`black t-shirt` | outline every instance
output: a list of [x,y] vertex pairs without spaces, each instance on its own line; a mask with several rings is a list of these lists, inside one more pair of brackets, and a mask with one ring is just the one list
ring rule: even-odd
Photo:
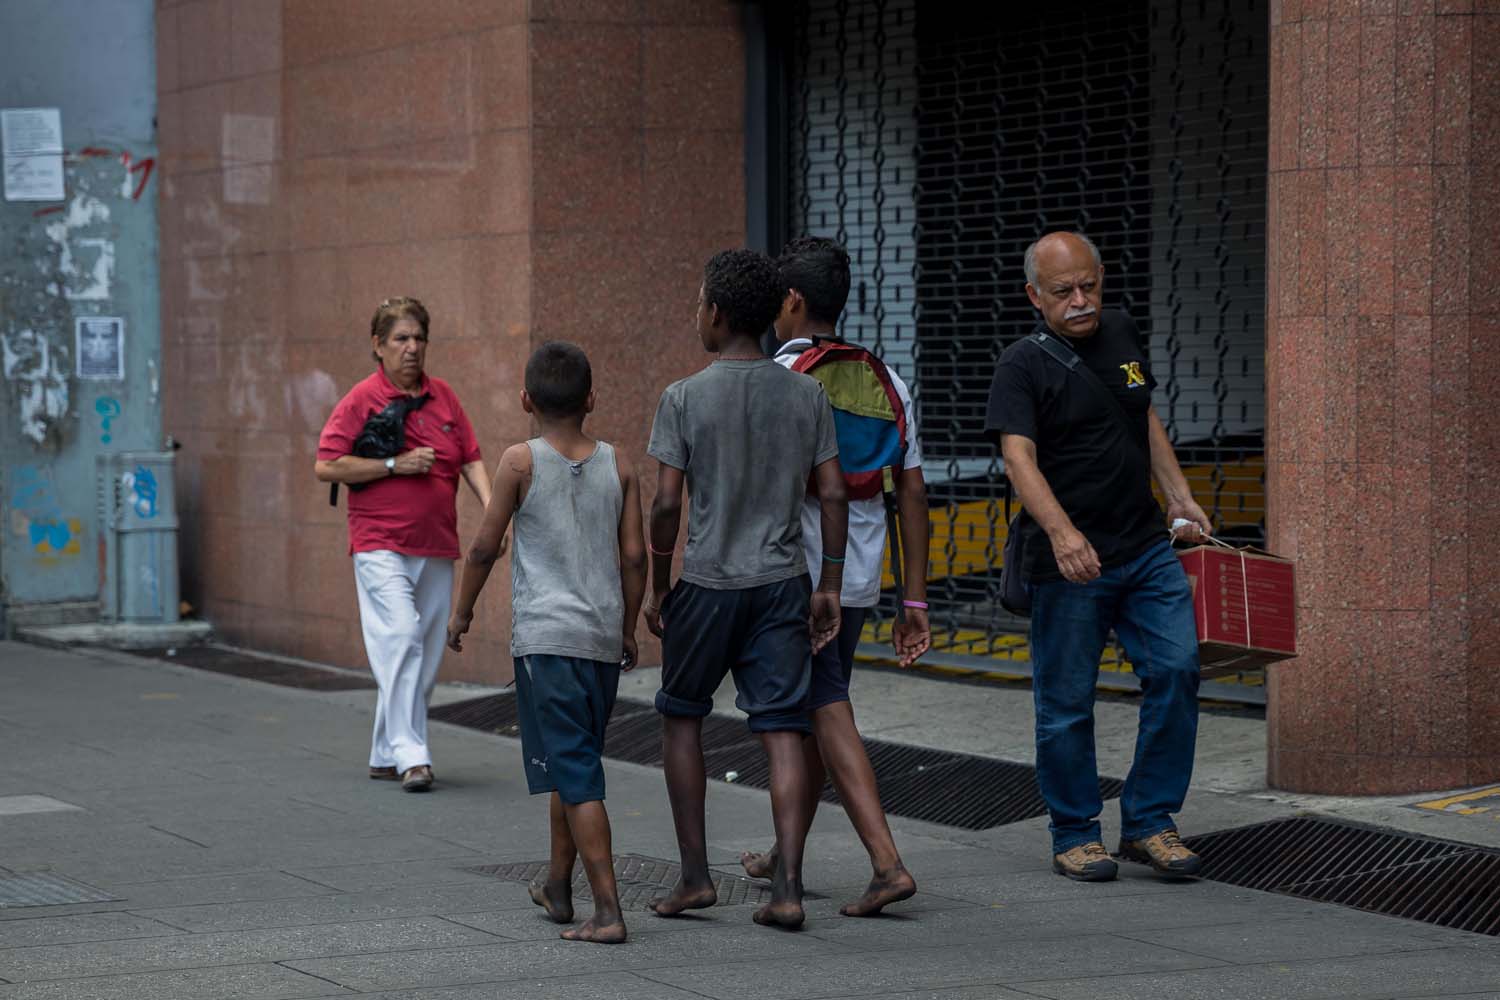
[[[1002,434],[1017,434],[1035,441],[1039,468],[1065,512],[1094,548],[1104,569],[1130,561],[1165,536],[1164,516],[1152,493],[1147,427],[1152,392],[1156,384],[1140,347],[1137,327],[1126,313],[1102,309],[1097,332],[1083,340],[1052,335],[1076,351],[1084,363],[1114,395],[1132,423],[1128,429],[1081,372],[1070,371],[1027,337],[1006,349],[999,359],[990,392],[985,428],[997,445]],[[1061,578],[1048,540],[1029,515],[1023,515],[1017,527],[1025,533],[1024,563],[1028,577],[1036,581]],[[1050,333],[1043,323],[1036,330]]]

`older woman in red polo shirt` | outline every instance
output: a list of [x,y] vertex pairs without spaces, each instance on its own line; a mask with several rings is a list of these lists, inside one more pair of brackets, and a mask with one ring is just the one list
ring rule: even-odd
[[[400,780],[407,791],[427,791],[433,780],[427,737],[427,708],[445,643],[458,545],[456,499],[458,478],[463,477],[483,506],[488,504],[491,484],[471,425],[450,385],[424,373],[430,317],[418,299],[401,297],[381,302],[371,322],[372,348],[379,367],[338,402],[321,433],[315,469],[318,480],[362,487],[347,494],[350,551],[353,556],[363,634],[370,666],[379,687],[370,758],[370,778]],[[405,452],[390,459],[354,456],[352,447],[369,417],[403,396],[416,398],[429,397],[405,417]]]

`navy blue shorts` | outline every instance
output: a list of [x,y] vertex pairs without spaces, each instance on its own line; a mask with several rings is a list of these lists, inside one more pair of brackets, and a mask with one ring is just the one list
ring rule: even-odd
[[809,625],[811,583],[806,575],[743,590],[716,590],[680,581],[663,602],[661,611],[664,630],[662,686],[655,699],[657,710],[665,716],[703,717],[711,713],[714,694],[726,673],[732,672],[737,692],[736,705],[749,716],[749,727],[753,732],[810,731],[805,704],[809,687],[811,656]]
[[841,612],[841,626],[838,635],[813,656],[807,710],[811,712],[827,705],[848,700],[855,652],[869,608],[842,607]]
[[564,803],[572,805],[605,799],[605,779],[601,760],[607,723],[615,702],[620,670],[619,664],[562,656],[536,654],[514,659],[524,769],[531,794],[557,792]]

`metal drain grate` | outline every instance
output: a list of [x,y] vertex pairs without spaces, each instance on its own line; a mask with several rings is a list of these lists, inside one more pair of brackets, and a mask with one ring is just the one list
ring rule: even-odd
[[[614,866],[622,910],[646,911],[652,900],[675,885],[680,875],[680,865],[668,860],[630,854],[615,857]],[[718,906],[760,904],[770,900],[771,888],[767,883],[712,870],[712,880],[718,893]],[[549,867],[549,861],[528,862],[470,867],[461,870],[509,881],[527,883],[545,875]],[[573,889],[576,898],[592,899],[585,873],[580,868],[574,876]],[[804,892],[805,899],[825,898],[815,893]]]
[[37,872],[21,874],[0,874],[0,908],[61,905],[119,900],[121,897],[49,872]]
[[1204,857],[1203,876],[1213,880],[1366,910],[1493,936],[1500,936],[1500,851],[1306,817],[1297,817],[1188,838],[1186,843]]
[[372,689],[377,686],[372,677],[344,670],[325,669],[264,657],[241,651],[206,645],[177,647],[170,656],[165,649],[139,651],[138,655],[148,656],[179,665],[295,688],[324,691]]
[[[957,753],[867,739],[863,740],[880,787],[883,808],[889,814],[972,830],[985,829],[1047,814],[1031,766]],[[704,719],[703,744],[707,774],[718,779],[735,772],[735,783],[768,789],[769,773],[764,751],[742,721],[718,715]],[[660,715],[649,705],[618,702],[606,733],[605,756],[647,766],[662,766]],[[510,736],[518,733],[515,695],[504,693],[432,708],[429,718]],[[1114,778],[1100,778],[1101,797],[1118,798],[1124,783]],[[823,793],[824,802],[839,802],[830,785]]]

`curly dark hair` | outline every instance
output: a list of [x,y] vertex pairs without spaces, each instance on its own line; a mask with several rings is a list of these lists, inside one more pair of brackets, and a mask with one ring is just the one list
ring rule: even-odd
[[591,367],[588,358],[582,349],[571,343],[551,341],[543,344],[534,351],[527,363],[524,374],[525,389],[536,411],[544,417],[561,418],[581,415],[585,410],[588,396],[592,388]]
[[826,237],[802,236],[788,243],[776,261],[784,284],[800,293],[807,304],[808,315],[813,320],[830,324],[836,323],[848,300],[851,284],[851,264],[849,255],[842,245]]
[[705,303],[718,306],[731,333],[757,335],[764,332],[779,314],[785,295],[785,288],[775,263],[767,255],[748,249],[721,251],[710,259],[704,270],[704,285]]

